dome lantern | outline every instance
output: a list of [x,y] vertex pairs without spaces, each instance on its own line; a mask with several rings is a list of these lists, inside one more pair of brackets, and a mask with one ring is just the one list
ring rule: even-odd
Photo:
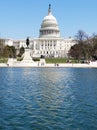
[[49,4],[48,15],[52,14],[51,13],[51,4]]

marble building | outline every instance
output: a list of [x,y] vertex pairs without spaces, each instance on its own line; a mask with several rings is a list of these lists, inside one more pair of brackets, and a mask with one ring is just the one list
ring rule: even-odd
[[[52,5],[49,5],[48,12],[47,16],[44,17],[42,22],[41,25],[39,32],[39,36],[40,37],[36,38],[31,39],[30,37],[30,46],[29,46],[31,50],[31,53],[32,57],[40,57],[42,55],[46,57],[67,57],[68,55],[68,51],[70,50],[71,46],[72,46],[76,43],[75,42],[73,38],[68,38],[66,39],[61,37],[60,35],[60,31],[57,20],[56,19],[53,15],[52,13],[51,6]],[[20,49],[18,48],[22,47],[26,48],[26,40],[13,40],[7,39],[6,44],[8,45],[12,44],[11,45],[15,46],[16,49]]]

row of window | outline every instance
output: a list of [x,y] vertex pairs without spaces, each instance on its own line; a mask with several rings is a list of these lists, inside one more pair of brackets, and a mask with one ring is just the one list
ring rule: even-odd
[[43,55],[50,54],[48,55],[53,55],[58,54],[58,51],[40,51],[40,54]]
[[41,44],[41,46],[56,46],[56,44],[54,43],[44,43],[46,44]]
[[45,50],[46,49],[56,49],[56,47],[42,47],[40,48]]
[[56,43],[56,41],[50,40],[51,41],[47,40],[49,41],[46,40],[44,41],[40,41],[39,40],[40,44],[49,43]]
[[44,35],[53,34],[59,34],[59,31],[49,30],[43,30],[45,31],[40,31],[40,35]]
[[[35,47],[37,50],[44,49],[56,49],[56,44],[54,43],[55,44],[51,44],[47,43],[49,44],[41,44],[41,46],[38,45],[40,44],[36,44]],[[64,48],[61,44],[58,48],[60,48],[60,51],[62,49],[66,49],[66,50],[70,49],[71,45],[65,45]],[[33,47],[32,47],[33,49],[35,48]]]

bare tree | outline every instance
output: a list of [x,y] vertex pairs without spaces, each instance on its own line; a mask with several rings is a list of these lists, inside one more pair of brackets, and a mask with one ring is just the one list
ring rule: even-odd
[[84,41],[88,39],[88,34],[83,31],[84,30],[79,30],[77,33],[77,35],[75,35],[77,43],[78,42],[79,43],[83,43]]

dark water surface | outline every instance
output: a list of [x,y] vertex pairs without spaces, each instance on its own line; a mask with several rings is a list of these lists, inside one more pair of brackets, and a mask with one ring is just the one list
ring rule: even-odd
[[97,69],[92,69],[70,68],[0,68],[0,130],[97,130]]

